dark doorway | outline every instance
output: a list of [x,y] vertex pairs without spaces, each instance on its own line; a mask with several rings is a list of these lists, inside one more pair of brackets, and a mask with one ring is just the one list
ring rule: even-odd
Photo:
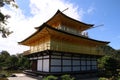
[[37,60],[33,60],[32,63],[32,71],[37,71]]

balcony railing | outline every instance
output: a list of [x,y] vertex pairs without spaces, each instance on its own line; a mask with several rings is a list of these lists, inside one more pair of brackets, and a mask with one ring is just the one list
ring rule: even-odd
[[78,53],[83,54],[96,55],[104,55],[104,53],[102,49],[97,47],[93,47],[80,45],[71,44],[65,43],[54,42],[50,43],[51,42],[47,42],[45,43],[40,45],[34,46],[30,49],[31,54],[32,53],[46,50],[51,50],[60,51],[67,52]]

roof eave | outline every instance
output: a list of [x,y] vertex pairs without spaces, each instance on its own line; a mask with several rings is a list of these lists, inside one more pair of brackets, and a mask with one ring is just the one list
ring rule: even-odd
[[37,29],[38,30],[31,35],[25,39],[20,42],[17,43],[20,44],[25,45],[23,43],[27,40],[29,39],[36,34],[45,27],[45,23],[44,23],[39,27],[41,28]]
[[79,37],[90,40],[103,43],[107,44],[111,43],[108,41],[102,41],[93,39],[86,37],[82,36],[69,33],[62,30],[59,30],[54,28],[47,24],[46,23],[46,27],[47,27],[53,30],[64,33],[70,35],[74,36]]

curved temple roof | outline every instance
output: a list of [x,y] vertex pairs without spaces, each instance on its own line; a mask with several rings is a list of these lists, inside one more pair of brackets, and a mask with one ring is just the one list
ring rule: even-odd
[[[60,22],[60,24],[69,26],[79,29],[81,31],[87,30],[88,29],[94,26],[93,24],[87,24],[79,21],[67,16],[68,15],[63,14],[60,10],[58,10],[53,17],[46,22],[47,24],[53,27],[55,24],[59,24]],[[39,29],[41,27],[36,27],[36,29]]]
[[85,37],[78,35],[73,34],[60,30],[56,29],[45,23],[36,31],[36,32],[24,40],[20,42],[17,43],[24,45],[27,45],[26,42],[31,39],[34,38],[32,37],[36,35],[40,33],[38,32],[40,32],[44,29],[47,28],[45,29],[53,30],[53,31],[62,33],[68,35],[75,37],[81,38],[87,40],[94,41],[98,43],[106,44],[111,43],[106,41],[101,41],[93,39],[86,37]]

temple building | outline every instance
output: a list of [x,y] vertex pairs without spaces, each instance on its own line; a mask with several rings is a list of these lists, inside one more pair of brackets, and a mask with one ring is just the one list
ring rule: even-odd
[[26,55],[29,59],[31,62],[31,70],[27,72],[29,72],[43,75],[46,74],[70,74],[81,73],[79,74],[86,73],[93,73],[97,71],[98,70],[97,65],[97,59],[104,55],[104,52],[101,47],[106,45],[110,42],[104,41],[96,40],[89,37],[87,32],[84,32],[87,30],[93,27],[95,25],[91,24],[87,24],[74,19],[69,17],[58,10],[54,16],[50,19],[44,23],[40,26],[35,28],[36,30],[36,32],[31,35],[27,38],[20,42],[18,43],[22,45],[29,46],[30,48],[30,53]]

